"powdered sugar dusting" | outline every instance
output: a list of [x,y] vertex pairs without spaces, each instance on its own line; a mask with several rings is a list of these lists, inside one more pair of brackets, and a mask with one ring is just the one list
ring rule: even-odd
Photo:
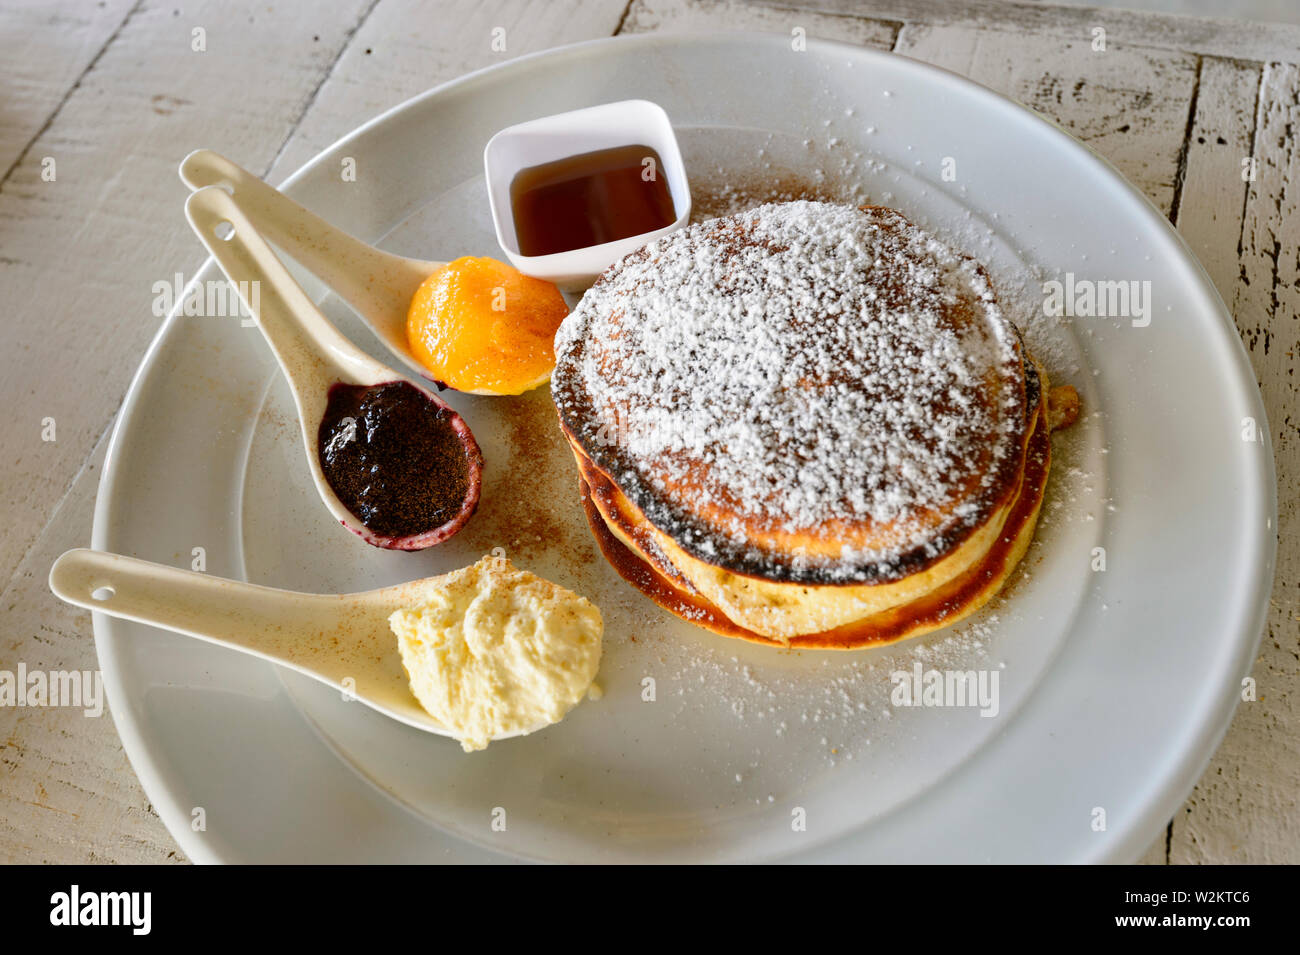
[[990,503],[978,492],[994,486],[999,464],[1017,456],[1023,434],[1024,382],[1017,333],[1002,313],[983,269],[891,210],[811,201],[778,202],[695,226],[657,241],[614,267],[588,292],[557,334],[556,401],[569,426],[590,430],[582,444],[656,524],[700,558],[723,565],[792,534],[844,540],[834,556],[796,554],[785,568],[787,579],[867,580],[898,576],[906,558],[938,557],[954,536],[984,520]]

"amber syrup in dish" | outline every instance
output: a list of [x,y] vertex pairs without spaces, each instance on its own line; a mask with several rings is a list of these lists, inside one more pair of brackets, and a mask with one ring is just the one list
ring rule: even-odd
[[648,145],[629,145],[585,153],[523,169],[513,178],[510,189],[514,222],[520,255],[540,256],[603,244],[655,231],[672,225],[676,220],[673,198],[664,176],[660,155]]

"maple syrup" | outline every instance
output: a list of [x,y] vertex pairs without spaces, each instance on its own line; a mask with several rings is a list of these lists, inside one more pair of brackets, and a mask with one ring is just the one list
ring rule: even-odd
[[665,178],[660,156],[653,148],[643,145],[629,145],[585,153],[522,169],[511,182],[510,194],[519,253],[525,256],[541,256],[603,244],[663,229],[676,221],[674,202]]

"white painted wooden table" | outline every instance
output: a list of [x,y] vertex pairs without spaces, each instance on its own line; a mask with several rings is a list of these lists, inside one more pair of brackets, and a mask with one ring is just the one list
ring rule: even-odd
[[[6,507],[0,562],[4,627],[0,634],[0,670],[94,668],[90,616],[59,604],[46,590],[47,569],[60,551],[86,544],[106,438],[131,377],[160,322],[151,312],[153,282],[196,270],[203,257],[180,213],[184,192],[174,170],[190,148],[213,146],[277,183],[317,151],[375,114],[433,85],[491,63],[565,43],[618,33],[730,29],[793,30],[894,51],[952,68],[1028,104],[1109,158],[1167,214],[1192,245],[1231,308],[1264,392],[1278,464],[1281,546],[1268,628],[1255,669],[1259,701],[1242,705],[1218,753],[1186,804],[1145,856],[1145,862],[1300,861],[1300,448],[1297,365],[1300,346],[1300,158],[1292,134],[1300,125],[1300,27],[1199,20],[1027,3],[854,0],[787,0],[772,6],[713,0],[584,0],[464,2],[345,0],[326,5],[222,0],[0,0],[0,300],[4,306],[0,375],[5,406],[0,474]],[[76,709],[0,707],[0,861],[164,862],[184,859],[144,797],[109,718],[88,718]],[[505,28],[506,50],[493,49],[494,28]],[[1098,29],[1105,32],[1105,51],[1093,49]]]

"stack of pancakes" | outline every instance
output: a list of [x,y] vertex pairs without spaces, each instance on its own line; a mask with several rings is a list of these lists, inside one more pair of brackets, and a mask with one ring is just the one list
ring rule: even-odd
[[[553,391],[562,426],[579,465],[587,517],[602,551],[624,577],[672,613],[721,634],[785,646],[846,649],[890,642],[946,626],[976,610],[1000,589],[1032,540],[1050,464],[1048,383],[997,302],[984,269],[889,209],[800,201],[773,204],[671,233],[612,266],[587,293],[557,334]],[[1057,415],[1073,415],[1078,396],[1060,388]]]

